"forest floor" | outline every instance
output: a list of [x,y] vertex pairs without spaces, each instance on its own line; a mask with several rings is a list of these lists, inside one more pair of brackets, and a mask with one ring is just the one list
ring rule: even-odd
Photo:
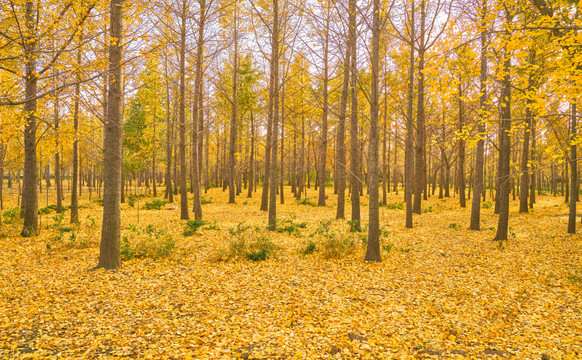
[[[348,359],[479,358],[558,359],[582,357],[582,236],[566,234],[567,221],[560,217],[569,211],[561,198],[541,196],[530,214],[518,214],[517,202],[511,202],[510,240],[502,243],[493,242],[497,220],[492,208],[482,209],[482,231],[468,231],[470,209],[460,209],[457,198],[438,199],[435,195],[423,204],[424,214],[415,216],[413,229],[405,229],[401,195],[389,194],[390,207],[381,207],[382,263],[364,263],[366,233],[351,233],[347,221],[334,221],[336,198],[330,189],[326,208],[297,203],[285,187],[286,205],[278,205],[279,232],[265,231],[267,213],[259,211],[260,191],[251,199],[238,196],[236,204],[227,204],[227,192],[212,188],[205,197],[210,203],[202,205],[206,224],[184,237],[185,221],[179,220],[179,210],[144,210],[142,206],[152,198],[142,199],[132,207],[122,204],[122,237],[126,260],[119,271],[94,270],[98,259],[102,207],[83,193],[79,225],[69,225],[69,210],[62,219],[53,212],[42,215],[42,235],[27,239],[18,237],[21,223],[5,224],[0,230],[0,358],[177,358]],[[15,206],[16,196],[8,191],[4,209]],[[362,216],[364,228],[367,221],[367,197],[362,197]],[[312,204],[317,202],[315,190],[307,191]],[[44,192],[40,196],[41,207],[47,206]]]

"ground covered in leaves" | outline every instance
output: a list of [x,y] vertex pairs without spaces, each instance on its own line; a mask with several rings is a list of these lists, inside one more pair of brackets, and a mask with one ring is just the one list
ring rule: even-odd
[[[492,242],[497,218],[490,207],[483,210],[482,232],[467,231],[470,209],[459,209],[456,197],[440,200],[433,196],[423,206],[423,214],[415,217],[415,229],[405,229],[401,195],[389,195],[389,205],[381,208],[383,263],[363,263],[366,233],[351,233],[347,221],[334,221],[336,198],[330,193],[327,208],[315,207],[316,193],[312,188],[308,193],[310,200],[297,203],[286,188],[286,205],[278,205],[278,232],[265,231],[266,213],[259,211],[259,192],[251,199],[239,197],[236,204],[226,204],[228,194],[213,188],[205,196],[204,223],[179,221],[179,212],[146,197],[123,204],[123,269],[112,272],[96,270],[101,218],[101,205],[83,193],[80,225],[70,225],[68,210],[61,219],[50,206],[42,210],[42,235],[28,239],[20,238],[17,211],[5,212],[0,241],[0,358],[197,358],[327,359],[490,358],[548,359],[582,358],[582,258],[580,249],[582,236],[566,234],[566,206],[561,198],[541,197],[531,214],[517,214],[517,203],[511,203],[510,240],[502,243]],[[367,220],[367,199],[363,198],[363,227]],[[4,203],[15,206],[15,196]]]

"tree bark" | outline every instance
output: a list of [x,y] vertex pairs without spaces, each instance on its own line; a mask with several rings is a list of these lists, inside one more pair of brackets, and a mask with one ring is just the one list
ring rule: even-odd
[[336,166],[337,182],[337,197],[338,195],[337,206],[336,219],[345,219],[345,202],[346,180],[346,155],[345,130],[347,111],[347,104],[350,76],[350,61],[351,53],[350,46],[351,42],[347,38],[346,45],[346,52],[344,60],[342,89],[341,93],[339,114],[337,136],[337,158],[335,166]]
[[268,215],[268,226],[270,231],[276,231],[276,214],[278,178],[277,153],[278,139],[279,105],[279,17],[278,0],[273,0],[273,22],[271,46],[271,67],[272,91],[271,95],[273,108],[272,113],[272,148],[270,172],[270,193]]
[[379,6],[380,0],[374,0],[373,5],[372,46],[371,62],[372,72],[371,76],[370,121],[370,125],[368,165],[369,216],[368,237],[367,248],[365,260],[379,262],[381,261],[379,234],[379,173],[378,169],[379,135],[378,123],[379,113],[379,57],[380,35],[380,10]]
[[411,6],[410,23],[409,28],[411,36],[410,43],[409,73],[408,82],[408,97],[406,121],[406,126],[407,130],[405,144],[405,191],[406,213],[406,228],[413,228],[413,206],[412,202],[413,182],[414,172],[413,133],[414,129],[413,116],[414,74],[414,63],[415,59],[414,52],[415,33],[414,26],[414,15],[415,11],[414,6],[414,0],[413,1]]
[[[497,232],[494,240],[500,241],[507,240],[509,213],[510,170],[510,161],[511,143],[510,139],[511,121],[511,79],[509,74],[511,65],[511,55],[506,46],[504,50],[504,63],[503,67],[504,73],[504,77],[502,81],[501,99],[500,147],[498,183],[500,191],[498,195],[499,201],[499,214]],[[508,26],[512,20],[510,12],[506,10],[506,22]],[[508,39],[510,34],[505,32]]]
[[358,71],[357,64],[357,43],[356,0],[349,0],[349,38],[351,54],[351,108],[350,131],[350,186],[352,209],[351,219],[352,223],[352,228],[357,231],[361,231],[360,200],[360,179],[358,178],[359,168],[358,143],[358,113],[357,84]]
[[180,200],[181,220],[188,220],[189,218],[187,186],[187,173],[186,150],[186,117],[185,112],[186,108],[185,89],[186,91],[185,76],[186,38],[186,21],[187,1],[183,0],[181,18],[180,46],[179,63],[180,75],[179,96],[179,151],[180,171],[179,175],[180,189]]
[[481,194],[484,194],[484,138],[486,129],[485,126],[487,106],[487,45],[488,45],[486,36],[487,34],[486,24],[487,8],[487,0],[482,0],[482,7],[481,29],[480,40],[481,44],[480,67],[480,89],[479,122],[478,126],[479,138],[476,147],[474,181],[473,185],[474,191],[472,202],[470,225],[470,230],[480,230],[480,226]]
[[109,86],[107,120],[104,125],[104,169],[103,220],[98,268],[115,269],[121,267],[120,246],[121,208],[120,202],[122,158],[123,123],[123,86],[124,82],[122,69],[123,57],[123,39],[124,33],[123,12],[124,0],[111,0],[110,7],[110,40],[109,49]]

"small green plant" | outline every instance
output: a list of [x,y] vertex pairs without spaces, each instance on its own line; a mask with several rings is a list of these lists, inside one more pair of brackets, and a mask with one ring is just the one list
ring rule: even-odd
[[502,240],[498,240],[497,243],[499,251],[500,250],[504,249],[504,244]]
[[493,208],[493,204],[490,200],[489,202],[483,202],[481,206],[484,209],[489,209]]
[[382,244],[382,249],[388,253],[390,253],[392,249],[392,245],[390,244],[384,244],[383,246]]
[[276,247],[268,237],[264,236],[259,236],[254,243],[249,246],[249,251],[247,251],[245,255],[247,259],[254,261],[263,261],[267,259],[270,255],[276,248]]
[[202,229],[207,230],[211,230],[220,231],[221,229],[219,225],[217,224],[216,220],[213,220],[205,225]]
[[144,194],[131,194],[127,196],[127,202],[130,207],[134,207],[135,205],[135,203],[138,199],[143,198],[147,195]]
[[515,238],[516,237],[516,233],[514,232],[512,227],[510,227],[509,226],[508,231],[511,237]]
[[386,209],[396,210],[400,210],[404,209],[404,204],[401,202],[394,202],[392,203],[388,203],[381,206],[388,208]]
[[19,220],[20,220],[20,214],[21,210],[19,206],[14,208],[10,209],[3,212],[3,220],[5,224],[12,224]]
[[165,200],[159,199],[155,199],[150,202],[146,202],[144,205],[144,209],[147,210],[159,210],[163,208],[168,202]]
[[309,199],[311,198],[304,197],[306,198],[300,199],[296,199],[296,203],[299,205],[304,205],[314,207],[317,205]]
[[390,231],[388,230],[384,227],[383,227],[379,229],[381,239],[382,238],[388,238],[390,234]]
[[456,229],[460,227],[457,223],[450,223],[448,227],[452,229]]
[[42,214],[49,214],[56,210],[56,206],[57,205],[53,204],[46,207],[39,209],[39,213]]
[[201,205],[204,205],[212,203],[212,197],[208,198],[207,198],[204,196],[202,196],[200,200]]
[[159,230],[152,225],[142,228],[130,225],[129,229],[131,234],[122,237],[121,248],[122,259],[127,261],[136,258],[151,258],[155,260],[167,257],[173,253],[175,246],[175,242],[165,229]]
[[312,241],[310,240],[306,242],[304,246],[301,250],[301,254],[306,255],[308,255],[314,253],[316,250],[317,252],[317,245]]
[[307,224],[306,222],[297,223],[295,222],[291,219],[277,219],[276,223],[277,223],[276,231],[280,233],[286,232],[286,233],[298,236],[302,235],[298,229],[302,229],[306,228]]
[[353,253],[355,249],[356,245],[355,239],[353,234],[345,236],[334,236],[325,238],[323,243],[323,247],[322,254],[324,258],[329,259],[335,259],[340,258]]
[[197,233],[198,229],[202,228],[206,223],[204,220],[188,220],[186,224],[183,232],[184,236],[191,236]]
[[95,199],[94,198],[93,203],[99,204],[97,205],[103,206],[103,199]]
[[433,207],[431,206],[425,207],[427,206],[423,206],[421,210],[422,213],[426,213],[433,212]]
[[348,220],[347,222],[350,227],[350,232],[358,232],[359,225],[357,220]]
[[235,236],[242,233],[251,228],[253,227],[249,225],[244,225],[244,222],[239,222],[236,228],[231,228],[228,230],[230,234],[230,235]]

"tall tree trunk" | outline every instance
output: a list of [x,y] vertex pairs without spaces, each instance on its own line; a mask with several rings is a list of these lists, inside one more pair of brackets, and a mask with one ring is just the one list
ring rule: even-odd
[[235,1],[234,26],[234,50],[233,73],[232,105],[230,128],[229,166],[229,198],[228,203],[235,203],[235,161],[236,139],[237,128],[236,123],[238,114],[237,113],[237,91],[238,69],[238,40],[237,17],[237,6]]
[[[509,213],[510,170],[510,161],[511,143],[510,139],[511,121],[511,78],[509,73],[511,65],[511,55],[506,46],[504,50],[504,77],[502,81],[501,97],[501,112],[500,151],[498,180],[500,191],[498,195],[499,201],[499,215],[497,233],[494,240],[500,241],[507,240]],[[512,20],[512,16],[508,10],[506,10],[506,23],[508,27]],[[507,38],[511,35],[506,31]]]
[[186,108],[185,90],[186,92],[185,76],[186,38],[186,23],[187,1],[183,0],[181,18],[180,46],[179,63],[179,83],[179,140],[180,171],[179,175],[180,189],[180,200],[181,220],[189,220],[187,185],[187,173],[186,150],[186,116],[185,112]]
[[[529,183],[530,176],[529,175],[529,152],[531,123],[533,115],[532,109],[533,101],[528,98],[525,113],[526,121],[525,119],[526,126],[524,130],[524,135],[522,147],[521,167],[520,202],[519,213],[528,213],[529,211],[528,203]],[[530,75],[528,87],[530,92],[534,92],[534,87],[532,75]],[[534,60],[535,55],[530,54],[530,61]],[[562,189],[563,187],[563,177],[562,179]]]
[[60,123],[59,108],[59,96],[58,92],[55,96],[55,105],[54,122],[55,134],[58,136],[55,136],[55,174],[56,196],[56,213],[62,213],[62,200],[63,194],[62,187],[61,174],[60,151],[59,132]]
[[370,105],[371,112],[370,117],[370,125],[368,165],[369,216],[368,236],[367,249],[365,257],[365,261],[372,261],[381,262],[379,235],[379,170],[378,172],[379,132],[378,126],[379,118],[379,57],[380,35],[380,0],[374,0],[373,4],[372,44],[371,64],[372,68],[371,81],[372,83]]
[[320,158],[318,175],[319,191],[318,206],[326,206],[325,195],[326,172],[328,129],[328,99],[329,93],[328,89],[329,77],[328,61],[329,47],[329,30],[330,20],[329,7],[327,7],[325,37],[323,52],[323,64],[324,68],[323,81],[323,97],[322,118],[321,127],[320,150]]
[[350,131],[350,186],[352,209],[351,219],[353,229],[357,231],[361,231],[360,200],[360,180],[358,177],[359,172],[358,139],[358,113],[357,84],[358,71],[357,64],[357,24],[356,20],[357,12],[356,5],[356,0],[349,0],[349,38],[351,54],[351,108]]
[[123,57],[124,34],[123,13],[124,0],[111,0],[110,7],[110,39],[115,39],[109,43],[109,86],[107,120],[104,125],[104,166],[103,170],[104,180],[103,209],[103,220],[98,268],[115,269],[121,267],[120,247],[121,207],[120,202],[122,158],[123,123],[123,86],[124,82],[122,69]]
[[409,72],[408,81],[408,97],[406,121],[406,130],[407,128],[405,147],[405,191],[406,213],[406,228],[413,228],[413,206],[412,202],[413,182],[414,172],[413,133],[414,129],[413,116],[414,76],[414,64],[415,58],[414,53],[415,35],[414,12],[415,14],[414,4],[414,0],[412,2],[411,9],[409,29],[411,35],[410,44]]
[[462,89],[462,85],[460,81],[458,86],[459,94],[459,132],[461,135],[458,141],[458,185],[459,193],[460,207],[465,208],[466,206],[466,195],[465,172],[465,142],[462,134],[463,134],[465,116],[464,111],[464,103],[462,99],[463,94]]
[[254,183],[254,154],[255,140],[254,117],[252,109],[250,113],[251,127],[251,141],[249,161],[249,182],[248,189],[247,198],[252,198],[252,195]]
[[577,169],[577,149],[575,141],[577,140],[577,106],[575,102],[571,104],[571,131],[570,162],[570,191],[569,214],[568,233],[575,234],[576,232],[576,206],[577,200],[576,198],[578,178]]
[[280,203],[284,205],[284,158],[285,124],[285,77],[284,75],[282,82],[281,105],[281,138],[280,161],[280,166],[281,170],[280,179]]
[[487,37],[486,19],[487,13],[487,0],[482,0],[481,34],[480,35],[481,46],[480,65],[480,93],[479,122],[478,126],[479,138],[476,146],[474,182],[473,184],[474,194],[472,201],[470,225],[470,230],[480,230],[481,194],[485,194],[484,169],[484,138],[486,129],[485,125],[487,106],[487,44]]
[[[73,144],[73,153],[72,176],[71,206],[70,223],[79,223],[79,196],[78,189],[80,189],[79,174],[80,165],[79,162],[79,124],[80,90],[80,84],[81,76],[79,72],[77,72],[77,83],[75,86],[73,122],[74,135],[75,137]],[[79,35],[79,46],[77,51],[76,62],[77,67],[81,68],[82,45],[81,47],[82,41],[81,35]]]
[[166,143],[166,163],[165,184],[166,188],[165,192],[165,196],[171,204],[174,200],[173,194],[174,195],[172,183],[172,123],[170,117],[170,83],[168,71],[168,67],[167,50],[164,57],[164,65],[166,84]]
[[25,122],[24,137],[24,151],[25,155],[24,164],[23,195],[22,199],[23,215],[23,229],[20,236],[27,237],[38,235],[38,196],[37,181],[38,175],[36,151],[36,135],[37,83],[36,62],[37,54],[36,41],[34,37],[36,31],[35,6],[35,2],[31,0],[27,0],[25,12],[26,27],[28,32],[24,46],[25,50],[25,96],[28,101],[24,105]]
[[420,11],[421,11],[419,40],[418,57],[418,94],[417,107],[415,160],[414,195],[413,212],[417,214],[421,214],[421,206],[422,194],[426,177],[425,172],[425,130],[424,85],[425,43],[425,21],[426,15],[425,0],[421,0]]
[[278,178],[277,154],[278,140],[279,105],[279,17],[278,0],[273,0],[273,22],[271,46],[271,66],[272,92],[272,103],[273,107],[272,114],[272,149],[270,173],[270,194],[268,216],[268,224],[269,230],[276,231],[276,213]]
[[[536,174],[535,169],[532,165],[532,171],[531,175],[530,188],[529,207],[532,208],[535,203],[536,189]],[[530,120],[531,130],[531,140],[532,144],[531,149],[531,157],[532,163],[535,159],[536,143],[536,134],[535,132],[536,128],[535,126],[536,122],[535,118]],[[566,181],[568,181],[567,178],[567,162],[566,165]],[[568,187],[566,184],[566,191],[568,191]]]
[[338,198],[337,205],[336,219],[345,219],[345,202],[346,180],[346,155],[345,130],[347,111],[347,104],[350,76],[350,64],[351,52],[350,45],[351,43],[348,38],[346,42],[346,52],[344,60],[342,89],[341,93],[337,137],[337,158],[335,166],[336,166]]

